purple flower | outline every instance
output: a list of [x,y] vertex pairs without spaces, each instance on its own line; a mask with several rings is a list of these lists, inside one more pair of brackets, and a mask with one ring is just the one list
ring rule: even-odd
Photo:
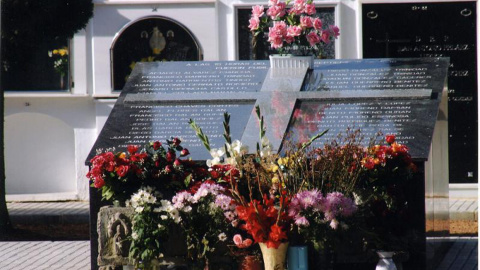
[[301,216],[297,216],[295,219],[295,224],[299,226],[308,227],[310,224],[306,217]]
[[230,197],[223,194],[219,194],[218,196],[217,194],[215,201],[215,205],[225,211],[229,210],[233,210],[232,207],[233,205],[231,204],[232,200]]

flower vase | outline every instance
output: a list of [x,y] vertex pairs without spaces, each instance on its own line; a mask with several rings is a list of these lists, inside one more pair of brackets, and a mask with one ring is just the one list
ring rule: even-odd
[[272,69],[283,68],[299,68],[306,67],[309,69],[313,69],[314,65],[314,55],[306,56],[283,55],[275,54],[275,55],[271,55],[269,56],[270,60],[270,66]]
[[238,270],[262,270],[262,265],[261,260],[256,256],[252,255],[248,255],[241,258],[241,259],[238,266]]
[[288,242],[286,243],[281,243],[278,248],[268,248],[266,244],[264,243],[259,243],[263,258],[264,266],[264,270],[284,270],[285,268],[285,262],[288,246]]
[[307,270],[309,269],[308,258],[308,247],[306,246],[292,246],[288,248],[288,269],[291,270]]
[[378,251],[377,253],[379,257],[379,261],[375,269],[376,270],[397,270],[397,268],[392,258],[393,258],[393,256],[394,252]]

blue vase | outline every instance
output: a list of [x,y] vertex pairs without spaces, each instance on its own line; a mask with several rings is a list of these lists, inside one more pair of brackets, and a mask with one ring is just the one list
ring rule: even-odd
[[288,248],[288,269],[291,270],[308,270],[308,247],[306,246],[292,246]]

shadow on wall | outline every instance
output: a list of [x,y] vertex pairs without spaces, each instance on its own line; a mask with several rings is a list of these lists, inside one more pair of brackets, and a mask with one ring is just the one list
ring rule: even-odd
[[75,144],[74,129],[61,120],[44,114],[34,113],[18,113],[5,117],[5,132],[6,190],[7,195],[20,194],[34,194],[68,192],[76,192],[75,161]]

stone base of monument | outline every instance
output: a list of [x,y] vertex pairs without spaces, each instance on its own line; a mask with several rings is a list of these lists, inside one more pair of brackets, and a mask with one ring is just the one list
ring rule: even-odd
[[[98,215],[97,230],[99,236],[98,239],[98,251],[97,263],[100,270],[123,269],[123,266],[130,266],[135,263],[127,257],[130,246],[128,239],[132,231],[132,221],[135,209],[127,207],[104,206],[100,208]],[[164,254],[165,256],[154,263],[161,269],[165,268],[178,270],[183,269],[190,269],[189,264],[193,263],[186,259],[187,250],[185,237],[177,226],[170,227],[170,236],[166,243],[168,249]],[[227,252],[227,248],[219,248],[219,251],[214,256],[211,263],[220,267],[214,269],[234,269],[232,260],[228,257],[224,256]]]
[[[130,242],[127,238],[131,235],[132,229],[132,220],[134,213],[134,208],[123,207],[105,206],[100,209],[98,216],[97,231],[99,236],[98,241],[98,253],[97,262],[100,269],[116,269],[128,265],[133,265],[134,262],[129,259],[128,254],[130,246]],[[185,239],[177,229],[172,228],[172,234],[179,237],[171,237],[168,242],[168,251],[163,259],[158,261],[158,265],[167,266],[178,266],[187,265],[184,257],[186,253]]]

